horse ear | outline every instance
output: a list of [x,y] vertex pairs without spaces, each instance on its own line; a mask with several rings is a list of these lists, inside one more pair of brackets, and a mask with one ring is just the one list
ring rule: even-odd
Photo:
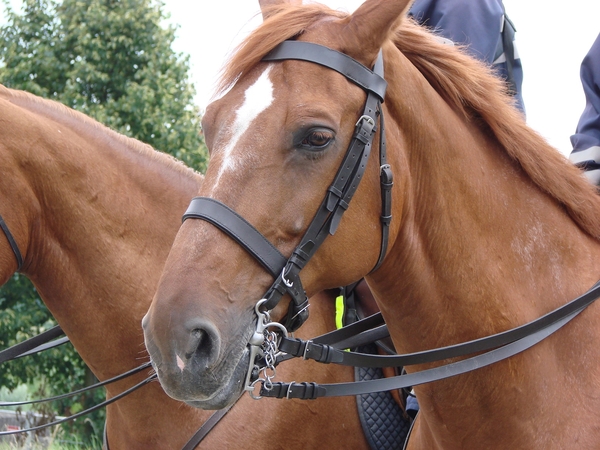
[[263,20],[266,20],[272,13],[276,11],[278,6],[289,4],[296,5],[301,5],[303,0],[259,0],[261,11],[263,16]]
[[359,49],[360,53],[359,59],[371,58],[374,59],[391,32],[397,27],[399,23],[406,15],[414,0],[367,0],[350,16],[348,25],[343,32],[348,40],[355,43],[354,48]]

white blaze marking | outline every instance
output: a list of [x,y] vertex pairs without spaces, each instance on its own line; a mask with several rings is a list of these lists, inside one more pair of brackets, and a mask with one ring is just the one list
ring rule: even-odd
[[232,157],[232,153],[238,142],[256,118],[273,103],[273,85],[269,78],[271,67],[270,65],[251,86],[246,90],[243,103],[235,114],[235,119],[230,129],[231,133],[231,137],[224,150],[222,164],[219,170],[215,187],[225,171],[234,169],[239,166],[241,155],[236,155],[236,159]]

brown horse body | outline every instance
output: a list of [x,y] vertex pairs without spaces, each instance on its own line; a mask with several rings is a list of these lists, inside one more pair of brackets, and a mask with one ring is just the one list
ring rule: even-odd
[[[0,87],[0,191],[2,195],[0,211],[24,256],[23,274],[32,280],[49,309],[70,338],[79,353],[101,381],[138,366],[147,360],[140,322],[150,303],[164,262],[189,200],[200,188],[202,177],[166,155],[116,133],[80,114],[53,102]],[[361,449],[368,448],[359,425],[354,398],[323,403],[256,401],[245,395],[198,448],[263,448],[266,437],[276,439],[273,448],[317,448],[321,445]],[[150,384],[107,407],[107,435],[111,449],[177,449],[182,447],[210,414],[169,398],[157,383]],[[281,369],[290,376],[300,377],[305,370],[329,380],[351,380],[352,369],[333,369],[293,364]],[[4,236],[0,236],[0,282],[4,283],[16,269],[16,260]],[[322,295],[319,304],[324,316],[308,333],[320,334],[333,328],[333,306],[328,295]],[[107,397],[113,397],[148,374],[140,375],[108,386]],[[308,435],[291,436],[293,427],[301,427]]]
[[[262,57],[281,41],[292,38],[337,49],[371,68],[381,47],[388,86],[384,107],[389,161],[394,171],[393,215],[387,256],[379,269],[369,274],[377,259],[381,239],[379,173],[374,155],[336,234],[328,238],[300,275],[308,294],[366,277],[401,353],[414,352],[475,339],[527,323],[587,291],[600,277],[600,198],[576,169],[525,125],[499,80],[456,48],[447,47],[403,17],[410,1],[368,0],[350,17],[319,6],[281,7],[250,36],[227,68],[223,85],[232,89],[208,108],[203,124],[212,158],[200,194],[222,201],[250,222],[285,255],[290,255],[308,226],[341,161],[364,103],[365,92],[338,73],[308,61],[261,62]],[[422,408],[408,446],[413,449],[597,448],[600,444],[600,348],[599,305],[595,303],[573,321],[535,347],[507,360],[474,372],[414,388]],[[159,379],[169,394],[195,405],[210,407],[214,391],[234,396],[239,367],[247,363],[247,352],[238,342],[251,334],[255,320],[252,308],[273,280],[229,238],[207,222],[188,219],[178,232],[145,324],[146,337],[152,339],[151,357],[160,362]],[[182,317],[201,317],[206,324],[205,369],[182,381],[173,359],[180,344],[162,337],[186,335]],[[207,380],[212,390],[197,388]]]

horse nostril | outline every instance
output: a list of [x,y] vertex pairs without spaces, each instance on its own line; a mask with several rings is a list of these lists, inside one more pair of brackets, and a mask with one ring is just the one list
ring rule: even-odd
[[190,341],[187,349],[185,353],[185,358],[189,360],[190,359],[195,356],[201,359],[205,359],[209,357],[212,351],[212,345],[210,337],[207,332],[201,329],[194,329],[191,333]]
[[188,363],[192,363],[199,369],[207,369],[217,360],[219,348],[219,336],[216,330],[210,323],[204,323],[200,326],[196,326],[190,330],[187,344],[184,350],[184,356]]

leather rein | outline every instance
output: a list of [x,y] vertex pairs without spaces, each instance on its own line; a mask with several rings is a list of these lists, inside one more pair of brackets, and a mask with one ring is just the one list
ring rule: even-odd
[[9,244],[16,259],[17,263],[17,268],[16,272],[19,272],[21,270],[23,263],[23,258],[15,239],[1,215],[0,216],[0,228],[3,232]]
[[[288,337],[288,333],[298,328],[308,317],[308,300],[300,281],[299,272],[314,254],[327,235],[334,234],[341,218],[361,179],[379,118],[380,124],[380,172],[382,199],[382,241],[380,255],[374,270],[381,264],[386,253],[389,224],[391,220],[391,203],[392,171],[386,160],[385,141],[381,103],[384,98],[386,83],[383,77],[383,64],[381,53],[372,71],[346,55],[313,43],[286,40],[264,57],[262,61],[280,61],[290,59],[307,61],[328,67],[342,74],[368,92],[363,114],[357,123],[354,136],[336,176],[307,231],[290,258],[286,259],[261,233],[229,207],[213,199],[201,197],[193,199],[182,220],[193,218],[205,220],[222,230],[250,253],[275,278],[275,282],[256,306],[257,328],[249,343],[251,355],[245,390],[254,398],[270,397],[308,399],[333,396],[352,395],[406,388],[462,374],[506,359],[531,347],[555,332],[575,317],[600,296],[600,282],[578,298],[535,320],[519,327],[487,337],[443,348],[405,355],[372,355],[343,351],[390,335],[380,313],[311,340],[305,341]],[[396,367],[447,360],[482,352],[482,354],[422,371],[377,380],[320,385],[312,382],[296,383],[273,382],[266,372],[280,362],[296,356],[321,362],[366,367]],[[271,322],[269,313],[287,292],[292,298],[288,312],[282,323]],[[262,382],[259,396],[253,394],[256,382]],[[352,182],[345,184],[339,180],[350,178]],[[357,161],[356,166],[348,161]]]
[[[0,351],[0,364],[44,351],[61,345],[69,341],[68,337],[64,335],[62,328],[58,325],[46,331]],[[152,375],[117,395],[89,408],[69,416],[41,425],[25,429],[4,431],[0,431],[0,436],[4,436],[37,431],[73,420],[91,413],[113,403],[156,379],[156,373]],[[13,402],[0,402],[0,407],[10,407],[44,403],[72,397],[107,385],[133,375],[152,366],[149,362],[122,374],[106,380],[69,393],[48,398],[29,401]],[[230,409],[226,408],[215,412],[194,434],[181,450],[193,450],[225,415]],[[0,226],[15,256],[18,266],[16,272],[19,272],[23,264],[23,258],[18,246],[4,219],[0,215]],[[109,447],[105,428],[104,433],[104,446],[108,450]]]

